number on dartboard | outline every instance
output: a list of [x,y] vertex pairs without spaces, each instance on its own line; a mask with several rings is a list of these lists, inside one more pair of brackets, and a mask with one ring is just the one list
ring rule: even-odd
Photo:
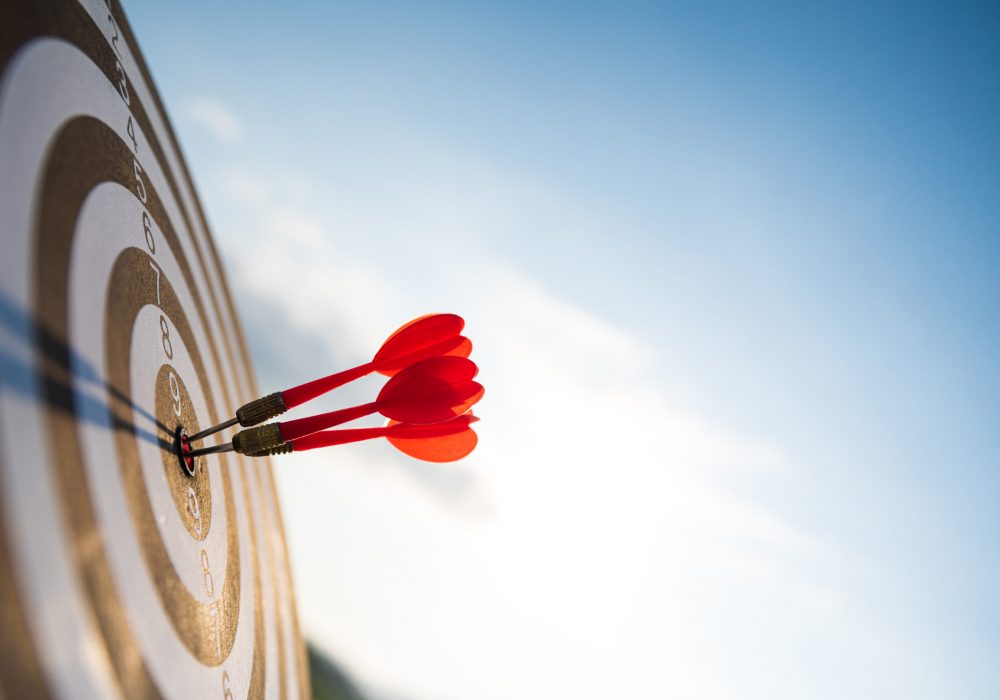
[[210,571],[208,555],[206,550],[202,548],[200,553],[200,557],[203,574],[203,581],[206,595],[210,598],[214,597],[214,582]]
[[182,412],[180,386],[176,376],[172,370],[168,374],[168,383],[171,396],[173,400],[173,404],[172,408],[177,418],[180,418]]
[[147,204],[147,192],[142,177],[143,170],[137,160],[134,159],[134,171],[136,186],[136,190],[140,200],[143,204]]
[[147,247],[151,254],[156,254],[156,247],[152,229],[151,220],[147,212],[143,211],[142,214],[142,223]]
[[128,118],[126,130],[129,137],[133,144],[133,149],[136,154],[138,151],[134,125],[131,115]]
[[161,339],[164,352],[168,359],[173,359],[173,352],[171,338],[170,340],[169,326],[165,317],[161,313],[160,317]]
[[107,18],[111,25],[114,33],[111,40],[113,49],[118,57],[121,58],[121,53],[117,44],[119,37],[117,24],[113,16],[109,12]]
[[202,534],[202,521],[199,502],[196,493],[193,488],[189,486],[187,496],[187,510],[193,521],[193,527],[199,539]]
[[222,682],[223,696],[223,700],[234,700],[234,696],[232,691],[230,687],[230,678],[228,672],[223,671]]
[[160,281],[160,270],[152,260],[150,260],[150,266],[153,270],[156,276],[156,292],[157,306],[161,306]]
[[[206,550],[203,547],[200,552],[200,561],[202,569],[204,590],[207,597],[214,598],[214,583],[210,569],[208,555]],[[217,603],[213,600],[210,605],[209,612],[214,621],[213,634],[216,644],[217,654],[221,660],[222,655],[219,612]]]

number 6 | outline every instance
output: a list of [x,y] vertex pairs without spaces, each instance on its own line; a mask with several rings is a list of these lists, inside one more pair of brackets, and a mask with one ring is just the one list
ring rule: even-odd
[[145,205],[147,202],[147,192],[142,177],[142,169],[137,160],[134,159],[134,172],[136,183],[136,190],[141,202]]

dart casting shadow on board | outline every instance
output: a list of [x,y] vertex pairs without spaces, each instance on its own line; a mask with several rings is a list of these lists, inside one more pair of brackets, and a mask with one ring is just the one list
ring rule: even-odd
[[[484,396],[484,387],[474,380],[479,368],[469,358],[473,343],[461,334],[465,320],[454,314],[429,314],[413,320],[392,333],[369,362],[252,401],[239,408],[233,418],[188,437],[179,426],[176,443],[177,456],[188,473],[194,472],[193,458],[232,450],[251,457],[281,454],[384,437],[396,448],[414,458],[434,462],[456,461],[472,452],[478,440],[470,425],[479,419],[471,414],[471,407]],[[261,425],[269,419],[375,371],[390,378],[373,402],[295,420]],[[237,424],[247,428],[234,435],[230,443],[195,449],[191,444]],[[377,412],[391,421],[382,427],[327,430]]]
[[[64,414],[93,424],[130,432],[143,441],[157,446],[164,451],[173,452],[175,448],[172,442],[127,420],[121,411],[116,412],[113,404],[144,417],[169,436],[174,431],[145,409],[134,403],[129,396],[101,379],[89,362],[36,318],[15,306],[4,293],[0,291],[0,325],[8,334],[33,350],[35,356],[42,358],[42,362],[30,365],[0,349],[0,386],[28,398],[38,399]],[[113,401],[104,402],[92,394],[75,390],[71,383],[75,379],[82,380],[100,390],[106,391]]]

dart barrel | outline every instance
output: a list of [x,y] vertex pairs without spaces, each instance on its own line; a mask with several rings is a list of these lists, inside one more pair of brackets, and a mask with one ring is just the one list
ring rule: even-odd
[[275,392],[245,404],[236,411],[236,416],[240,425],[244,427],[255,426],[287,411],[286,405],[281,392]]
[[233,437],[232,444],[234,450],[244,455],[255,456],[282,445],[285,441],[282,437],[279,423],[273,423],[247,429],[238,433]]
[[259,457],[272,456],[291,453],[293,450],[293,446],[291,442],[285,442],[280,445],[248,456]]

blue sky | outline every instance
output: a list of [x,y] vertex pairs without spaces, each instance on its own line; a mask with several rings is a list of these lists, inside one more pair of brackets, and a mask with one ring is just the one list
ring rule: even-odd
[[[452,469],[415,465],[374,444],[287,463],[280,477],[306,629],[374,691],[419,698],[606,696],[611,689],[637,697],[994,697],[1000,692],[997,513],[998,332],[1000,53],[1000,15],[990,6],[906,4],[742,7],[729,4],[340,4],[224,5],[134,2],[126,8],[181,139],[238,292],[264,390],[360,361],[399,323],[431,309],[465,313],[488,391],[477,455]],[[261,324],[261,307],[283,320]],[[368,383],[341,400],[374,390]]]

